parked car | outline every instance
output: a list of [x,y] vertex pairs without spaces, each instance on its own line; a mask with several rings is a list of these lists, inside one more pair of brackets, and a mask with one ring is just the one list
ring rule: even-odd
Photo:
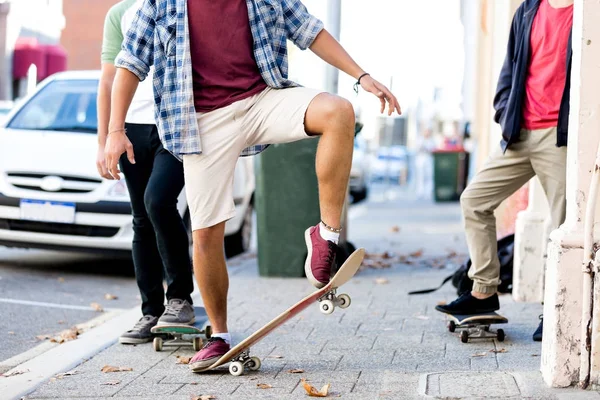
[[386,181],[401,184],[406,183],[408,177],[409,161],[409,153],[405,146],[391,146],[389,147],[381,147],[378,149],[376,157],[372,167],[372,174],[373,180],[380,181]]
[[12,109],[13,107],[13,102],[9,101],[0,101],[0,126],[4,122],[7,116]]
[[370,162],[367,143],[363,140],[361,136],[356,136],[354,143],[354,149],[349,184],[350,194],[354,203],[364,200],[368,195],[368,188],[370,180]]
[[[4,127],[0,128],[0,245],[15,247],[57,249],[115,253],[130,253],[133,233],[130,200],[124,180],[112,181],[99,178],[95,163],[97,147],[97,123],[96,98],[100,73],[96,71],[82,72],[67,72],[54,75],[40,84],[35,92],[18,104]],[[225,246],[227,255],[232,256],[249,248],[252,226],[252,206],[255,184],[252,158],[240,158],[236,168],[234,182],[234,200],[237,212],[235,217],[227,222]],[[179,197],[178,208],[185,220],[189,222],[187,202],[183,191]]]

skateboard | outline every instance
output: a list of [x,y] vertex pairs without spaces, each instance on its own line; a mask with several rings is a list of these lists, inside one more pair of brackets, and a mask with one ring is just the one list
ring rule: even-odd
[[210,338],[212,330],[210,325],[208,325],[208,318],[204,307],[194,307],[196,321],[193,325],[175,324],[169,325],[155,326],[151,329],[151,333],[155,336],[153,340],[153,347],[155,351],[162,351],[163,347],[168,346],[192,346],[195,351],[199,351],[203,344],[203,337]]
[[505,333],[503,329],[499,329],[496,331],[490,330],[490,326],[494,324],[503,324],[508,323],[508,319],[494,312],[489,313],[472,315],[459,315],[447,314],[450,320],[447,325],[449,332],[454,332],[458,329],[461,330],[460,335],[461,342],[466,343],[471,339],[496,339],[501,342],[505,340]]
[[197,373],[211,370],[229,362],[229,372],[235,376],[243,375],[245,368],[254,371],[259,370],[261,366],[261,360],[257,357],[249,355],[250,347],[259,342],[270,333],[294,317],[313,303],[318,301],[320,310],[325,314],[330,314],[338,307],[344,309],[350,306],[351,300],[347,294],[336,295],[337,289],[349,281],[358,270],[365,256],[365,250],[361,248],[353,252],[347,259],[327,285],[302,299],[234,347],[210,366],[196,369],[192,363],[190,369]]

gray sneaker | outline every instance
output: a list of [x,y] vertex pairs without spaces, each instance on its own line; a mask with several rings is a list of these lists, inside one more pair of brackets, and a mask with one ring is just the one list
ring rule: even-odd
[[119,341],[122,344],[137,344],[144,343],[152,341],[153,337],[151,333],[151,328],[155,326],[158,322],[158,318],[150,315],[146,315],[141,318],[134,326],[131,330],[129,330],[120,336]]
[[193,306],[186,300],[176,299],[170,299],[163,314],[158,321],[158,326],[173,325],[192,325],[195,321],[195,315]]

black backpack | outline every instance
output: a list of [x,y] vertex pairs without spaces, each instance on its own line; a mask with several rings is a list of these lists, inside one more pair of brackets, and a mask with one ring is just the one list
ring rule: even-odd
[[[500,278],[501,282],[498,288],[499,293],[512,293],[513,273],[514,245],[514,233],[503,238],[498,241],[498,255],[500,263]],[[468,276],[468,271],[471,266],[471,260],[469,259],[462,265],[451,275],[445,278],[439,287],[433,289],[429,289],[409,292],[409,295],[418,294],[427,294],[438,290],[442,287],[450,280],[456,289],[459,296],[464,293],[472,290],[473,282]]]

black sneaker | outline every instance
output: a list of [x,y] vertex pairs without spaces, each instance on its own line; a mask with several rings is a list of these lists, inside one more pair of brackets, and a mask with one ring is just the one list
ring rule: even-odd
[[195,315],[193,306],[186,300],[176,299],[170,299],[167,304],[166,309],[158,321],[158,326],[179,325],[192,325],[195,321]]
[[449,314],[464,315],[480,314],[492,312],[500,309],[498,297],[496,293],[490,297],[482,300],[480,300],[472,296],[470,292],[467,292],[451,303],[446,305],[439,305],[435,307],[438,311]]
[[150,315],[146,315],[137,322],[132,329],[124,333],[120,336],[119,341],[122,344],[137,344],[149,342],[153,340],[153,337],[151,333],[151,328],[155,326],[158,322],[158,318]]
[[540,342],[542,341],[543,333],[543,315],[540,315],[539,317],[540,321],[539,325],[534,334],[533,335],[533,341]]

